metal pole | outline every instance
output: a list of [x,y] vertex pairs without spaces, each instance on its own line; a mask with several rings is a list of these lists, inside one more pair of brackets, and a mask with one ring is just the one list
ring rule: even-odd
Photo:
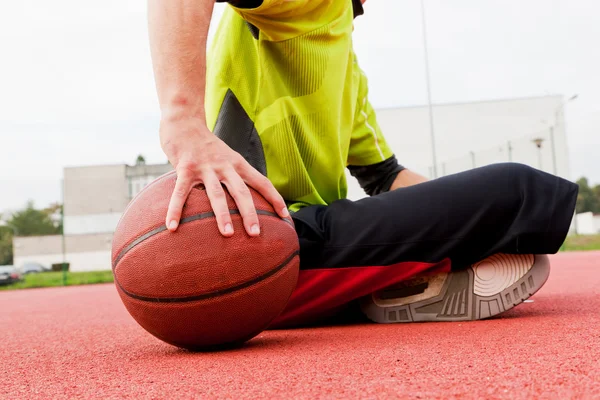
[[62,286],[66,286],[67,282],[66,253],[65,227],[64,222],[64,207],[65,203],[64,182],[64,178],[61,181],[61,195],[62,199],[61,222],[61,227],[62,225],[61,234],[62,258]]
[[472,151],[470,151],[471,159],[472,163],[472,167],[473,169],[476,168],[475,153]]
[[16,264],[16,260],[15,262],[16,255],[16,251],[17,247],[15,244],[15,239],[17,238],[18,234],[18,230],[15,226],[11,225],[7,225],[12,229],[12,240],[11,238],[12,244],[12,262],[15,266]]
[[508,161],[511,162],[512,162],[512,149],[513,151],[512,145],[510,141],[508,141]]
[[538,147],[538,160],[539,168],[542,172],[543,171],[542,160],[542,154],[541,147],[542,146]]
[[552,158],[552,166],[553,174],[557,176],[556,156],[555,146],[554,131],[554,126],[550,127],[550,139]]
[[552,155],[553,165],[553,169],[554,175],[557,175],[557,170],[556,155],[555,146],[554,129],[559,127],[560,114],[562,114],[562,120],[563,134],[566,135],[565,121],[564,114],[564,109],[567,104],[577,99],[579,94],[574,94],[566,100],[561,103],[556,109],[554,113],[554,124],[550,128],[550,135]]
[[427,39],[427,33],[425,11],[424,0],[421,0],[422,29],[422,34],[424,50],[424,55],[426,78],[427,95],[428,101],[429,119],[430,129],[431,145],[433,169],[433,178],[437,178],[437,162],[435,140],[433,110],[431,96],[431,87],[429,65],[429,61]]

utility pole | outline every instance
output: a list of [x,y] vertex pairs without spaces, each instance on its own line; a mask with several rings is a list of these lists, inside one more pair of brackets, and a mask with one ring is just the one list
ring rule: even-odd
[[544,140],[543,138],[536,138],[531,141],[536,145],[536,146],[538,150],[538,168],[543,171],[542,162],[542,152],[541,150],[542,144]]
[[[574,94],[566,100],[561,103],[559,107],[556,108],[554,115],[554,125],[550,129],[553,162],[554,172],[555,176],[557,174],[556,169],[556,159],[554,143],[554,128],[558,127],[559,118],[559,114],[562,113],[563,115],[563,131],[564,129],[564,107],[569,103],[577,99],[579,94]],[[578,235],[578,228],[577,211],[575,211],[574,216],[573,223],[574,221],[575,234]]]
[[421,0],[422,31],[422,37],[424,49],[424,55],[425,69],[427,93],[428,102],[429,118],[430,130],[431,146],[433,169],[433,179],[437,178],[437,162],[435,138],[433,113],[433,109],[431,95],[431,87],[429,65],[429,60],[427,38],[427,33],[424,0]]
[[64,185],[64,178],[61,181],[61,196],[62,200],[61,221],[61,227],[62,225],[61,234],[62,260],[62,283],[65,287],[67,283],[67,275],[66,252],[65,228],[64,219],[65,194]]
[[554,175],[557,175],[556,156],[555,146],[554,133],[554,126],[550,127],[550,142],[551,146],[552,162],[552,170]]
[[[553,167],[553,171],[554,175],[557,175],[556,148],[555,147],[555,130],[559,125],[559,120],[560,120],[559,116],[564,113],[564,109],[567,104],[577,99],[579,94],[574,94],[566,100],[561,103],[555,110],[554,115],[554,124],[550,128],[550,138],[552,155]],[[563,116],[563,129],[564,127],[564,114]]]

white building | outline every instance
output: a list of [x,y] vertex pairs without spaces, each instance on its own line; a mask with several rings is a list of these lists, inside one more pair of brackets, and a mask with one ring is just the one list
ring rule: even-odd
[[[564,101],[560,95],[528,98],[437,105],[433,106],[433,115],[438,177],[493,163],[511,161],[527,164],[569,179],[569,162],[564,117],[562,112]],[[64,244],[62,236],[18,237],[14,239],[15,265],[33,261],[49,265],[62,262],[64,245],[65,260],[70,264],[70,271],[109,269],[112,235],[121,214],[132,197],[155,178],[171,170],[170,164],[129,166],[125,164],[66,168],[64,172]],[[428,106],[378,109],[378,120],[388,143],[402,164],[433,179],[431,131]],[[358,199],[366,195],[349,173],[349,198]],[[541,147],[537,147],[533,139],[541,139]]]
[[147,165],[143,164],[132,166],[123,164],[64,168],[64,237],[60,235],[25,237],[16,237],[13,241],[15,265],[19,266],[27,262],[36,262],[48,266],[63,262],[63,255],[71,271],[100,270],[111,268],[111,255],[112,235],[122,213],[131,199],[146,185],[156,178],[172,169],[170,164]]
[[[466,103],[437,104],[433,106],[433,121],[438,177],[493,163],[510,161],[523,163],[570,179],[568,152],[563,107],[565,98],[557,96],[549,96],[496,100]],[[400,163],[428,177],[433,178],[432,145],[428,106],[416,106],[377,110],[378,120],[387,141],[396,155]],[[350,178],[349,197],[355,199],[365,196],[359,186]],[[539,149],[533,140],[539,138],[543,140]]]
[[584,212],[586,213],[577,214],[577,230],[579,234],[587,235],[591,235],[600,234],[600,214],[594,214],[591,212]]

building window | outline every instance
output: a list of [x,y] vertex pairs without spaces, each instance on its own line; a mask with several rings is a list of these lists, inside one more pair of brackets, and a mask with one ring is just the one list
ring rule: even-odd
[[150,175],[144,176],[131,177],[129,180],[129,192],[130,198],[135,197],[139,192],[143,190],[143,188],[157,178],[157,177]]

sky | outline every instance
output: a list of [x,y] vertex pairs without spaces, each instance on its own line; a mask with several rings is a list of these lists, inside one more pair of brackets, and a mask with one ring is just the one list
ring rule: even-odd
[[[31,198],[39,207],[60,200],[60,181],[64,166],[99,164],[133,163],[138,154],[143,154],[149,162],[167,162],[158,141],[159,110],[154,85],[147,35],[146,2],[142,0],[106,0],[95,6],[76,0],[25,0],[5,4],[0,19],[0,211],[20,208]],[[434,103],[462,102],[553,94],[578,95],[578,99],[565,106],[572,178],[587,176],[592,183],[600,183],[600,56],[598,49],[600,4],[593,0],[425,0],[432,99]],[[367,0],[364,14],[355,21],[354,44],[361,66],[369,77],[371,102],[376,108],[421,105],[427,100],[420,0]],[[212,32],[225,5],[216,6]]]

